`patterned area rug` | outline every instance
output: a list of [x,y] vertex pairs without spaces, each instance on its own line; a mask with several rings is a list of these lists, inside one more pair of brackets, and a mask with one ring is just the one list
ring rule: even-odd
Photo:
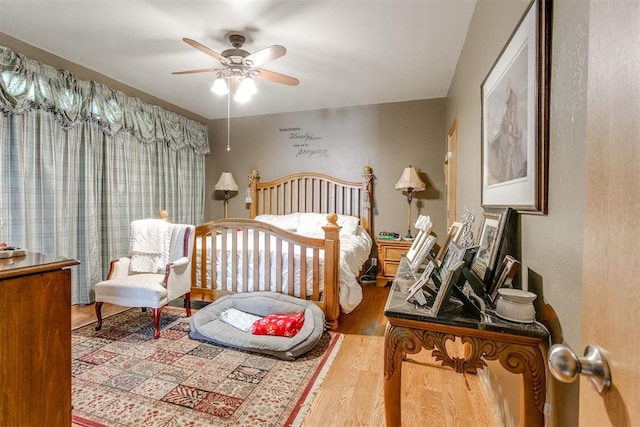
[[165,307],[161,317],[161,337],[154,341],[151,312],[132,309],[106,318],[101,331],[95,332],[93,323],[72,331],[72,389],[73,423],[85,426],[280,426],[300,425],[315,393],[340,346],[342,334],[324,332],[320,342],[311,351],[294,361],[285,361],[272,357],[237,350],[193,340],[188,337],[189,321],[183,309]]

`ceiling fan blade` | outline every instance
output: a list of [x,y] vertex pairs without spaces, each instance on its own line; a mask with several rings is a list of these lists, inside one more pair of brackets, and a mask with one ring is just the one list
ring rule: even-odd
[[177,75],[188,74],[200,73],[213,72],[219,71],[222,69],[214,68],[206,68],[204,69],[198,69],[192,70],[180,71],[172,72],[171,74]]
[[290,76],[275,72],[263,69],[256,68],[252,70],[255,70],[259,72],[256,77],[266,80],[274,82],[291,86],[295,86],[300,83],[298,79]]
[[193,47],[217,59],[221,61],[227,61],[227,59],[223,57],[223,56],[207,47],[200,43],[194,40],[187,38],[183,38],[183,41]]
[[286,47],[279,45],[274,45],[269,47],[262,49],[251,54],[244,58],[244,62],[251,61],[251,66],[257,66],[269,61],[282,57],[286,54]]

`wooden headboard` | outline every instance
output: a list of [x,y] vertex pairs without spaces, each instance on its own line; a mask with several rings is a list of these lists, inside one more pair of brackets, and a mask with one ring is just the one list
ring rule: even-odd
[[361,226],[371,235],[372,231],[373,178],[372,169],[368,166],[364,166],[361,181],[347,181],[319,173],[295,173],[267,182],[260,182],[260,177],[257,170],[252,170],[250,177],[251,181],[250,185],[252,202],[250,206],[250,218],[252,219],[261,214],[281,215],[298,212],[333,213],[359,217]]

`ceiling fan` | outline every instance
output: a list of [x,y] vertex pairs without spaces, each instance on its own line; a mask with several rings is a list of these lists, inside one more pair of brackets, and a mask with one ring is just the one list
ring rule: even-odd
[[[280,45],[273,45],[255,52],[251,53],[242,48],[247,39],[242,33],[232,32],[226,35],[232,47],[219,53],[196,41],[188,38],[183,38],[184,42],[191,46],[220,61],[221,67],[172,72],[176,75],[213,72],[218,74],[211,91],[220,94],[227,94],[230,90],[236,94],[235,99],[240,101],[248,99],[255,91],[255,85],[252,79],[257,78],[285,85],[294,86],[299,85],[299,79],[290,76],[256,67],[266,62],[282,57],[286,54],[286,48]],[[228,80],[230,89],[227,85]]]

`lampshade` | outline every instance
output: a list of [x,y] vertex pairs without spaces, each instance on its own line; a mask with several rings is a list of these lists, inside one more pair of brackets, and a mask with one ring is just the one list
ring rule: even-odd
[[214,82],[211,91],[216,94],[221,95],[226,95],[229,91],[227,84],[224,78],[219,74],[218,75],[218,76]]
[[405,168],[400,179],[395,185],[395,190],[401,190],[412,189],[412,191],[423,191],[426,187],[425,183],[421,180],[415,168],[410,166],[407,168]]
[[237,191],[238,187],[231,173],[226,171],[221,174],[218,182],[215,184],[214,189],[220,191]]
[[243,77],[234,97],[234,100],[241,103],[247,102],[257,91],[255,83],[251,77]]

